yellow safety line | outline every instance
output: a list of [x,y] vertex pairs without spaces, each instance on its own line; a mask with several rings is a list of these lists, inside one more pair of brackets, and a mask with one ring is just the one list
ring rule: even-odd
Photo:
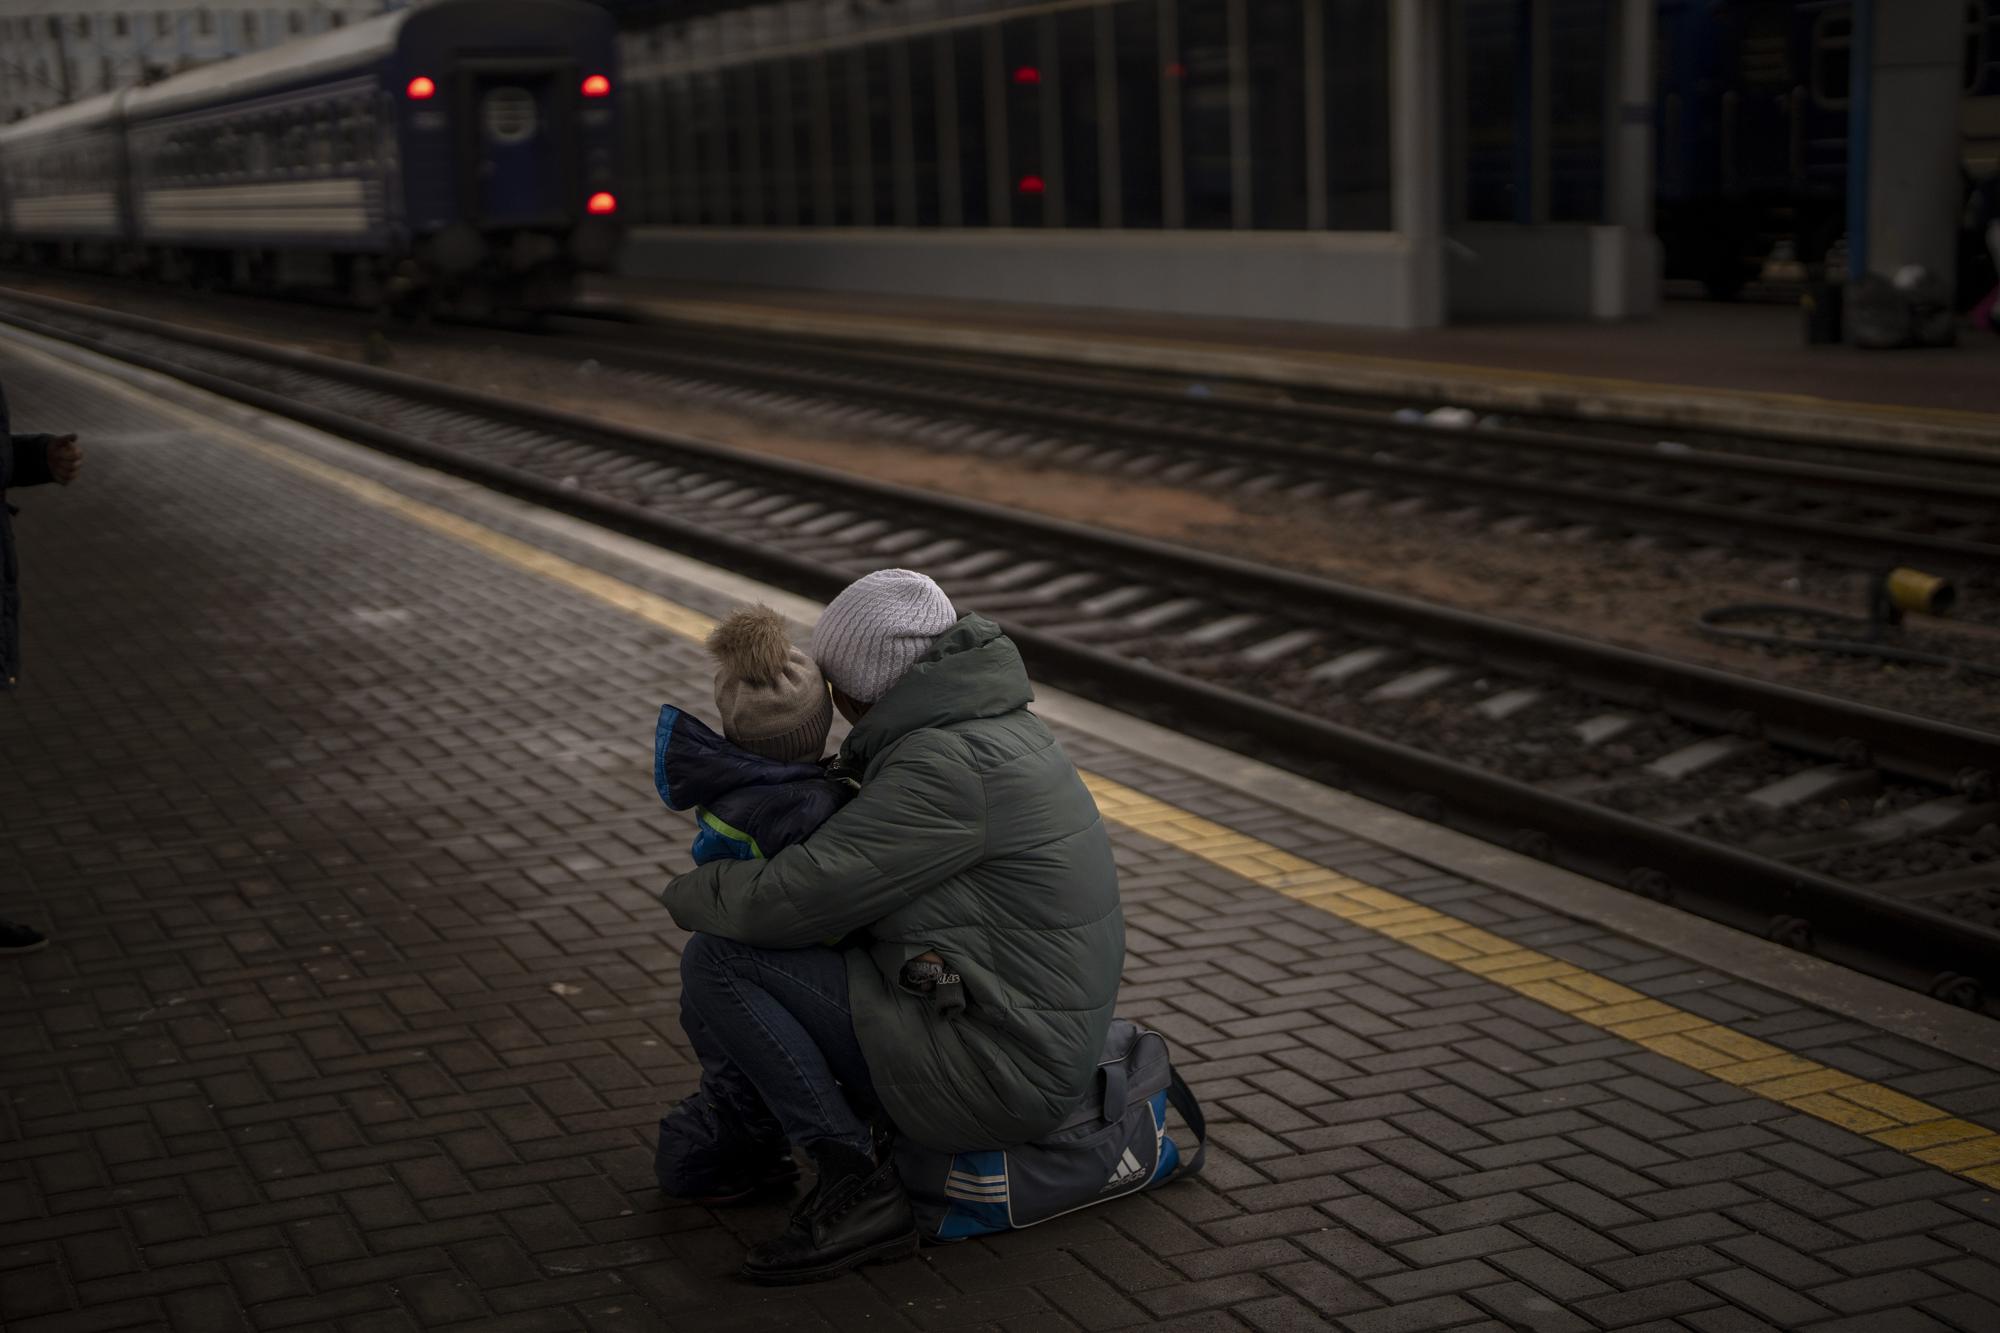
[[[1106,819],[1234,873],[1247,881],[1393,939],[1707,1075],[1736,1085],[1988,1187],[2000,1190],[2000,1133],[1955,1117],[1941,1108],[1791,1053],[1486,931],[1475,925],[1299,857],[1088,771],[1082,776]],[[711,617],[352,473],[208,420],[208,433],[520,568],[554,580],[676,635],[701,641],[716,624]]]
[[1104,817],[1309,906],[1384,935],[1675,1061],[1992,1188],[2000,1189],[2000,1133],[1954,1117],[1941,1108],[1778,1048],[1547,955],[1515,944],[1460,919],[1321,866],[1097,775],[1084,775]]

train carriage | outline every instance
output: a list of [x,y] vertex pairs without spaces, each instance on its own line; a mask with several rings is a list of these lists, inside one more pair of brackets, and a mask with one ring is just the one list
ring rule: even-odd
[[0,178],[12,203],[0,217],[0,239],[37,257],[92,258],[75,250],[85,236],[99,237],[120,264],[171,279],[265,288],[336,287],[367,302],[441,300],[462,308],[545,307],[566,301],[576,272],[608,266],[617,243],[615,25],[603,10],[582,0],[442,0],[174,77],[148,87],[39,116],[0,134]]
[[124,150],[120,129],[122,105],[127,94],[119,92],[85,100],[0,130],[0,246],[52,259],[82,257],[94,262],[105,260],[124,238],[129,227]]

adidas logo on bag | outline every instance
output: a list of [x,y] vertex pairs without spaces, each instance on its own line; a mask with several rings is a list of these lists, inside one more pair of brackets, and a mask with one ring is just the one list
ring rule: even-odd
[[1124,1152],[1116,1169],[1100,1193],[1130,1184],[1146,1174],[1146,1170],[1128,1147]]

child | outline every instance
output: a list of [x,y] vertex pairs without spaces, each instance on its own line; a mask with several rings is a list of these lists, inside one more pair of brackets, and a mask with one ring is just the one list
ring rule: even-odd
[[662,708],[656,734],[655,779],[660,796],[671,810],[695,809],[698,828],[692,851],[697,864],[718,859],[762,859],[804,839],[853,795],[855,783],[829,774],[820,759],[832,721],[832,701],[824,677],[810,658],[791,643],[783,618],[767,607],[749,607],[732,612],[706,641],[716,661],[715,702],[723,724],[722,736],[671,705]]
[[[857,784],[831,774],[819,761],[831,725],[832,701],[826,681],[812,659],[792,645],[782,617],[766,607],[749,607],[732,612],[706,641],[716,661],[715,700],[723,726],[722,736],[669,704],[661,709],[656,737],[655,776],[658,793],[671,810],[696,809],[695,861],[766,858],[807,837],[853,794]],[[761,1108],[723,1107],[706,1087],[683,1101],[661,1121],[656,1151],[656,1179],[667,1195],[709,1204],[724,1204],[791,1191],[799,1174],[788,1147],[774,1125],[747,1127],[746,1120],[769,1117]]]

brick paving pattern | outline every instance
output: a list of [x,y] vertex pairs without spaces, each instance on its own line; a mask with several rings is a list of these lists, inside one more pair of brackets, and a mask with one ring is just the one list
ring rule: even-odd
[[[0,909],[54,926],[50,951],[0,965],[0,1321],[10,1333],[98,1330],[1114,1329],[1855,1330],[2000,1328],[2000,1201],[1966,1181],[1650,1053],[1425,955],[1135,835],[1118,835],[1131,945],[1122,1009],[1167,1033],[1215,1124],[1204,1179],[814,1288],[765,1293],[734,1277],[745,1243],[777,1227],[782,1208],[716,1212],[660,1199],[649,1172],[653,1123],[695,1075],[676,1018],[676,932],[654,896],[683,858],[688,828],[657,805],[645,763],[657,704],[707,699],[709,677],[697,648],[466,547],[0,354],[19,423],[80,429],[92,448],[86,483],[68,493],[20,492],[28,600],[25,691],[0,703]],[[1084,736],[1064,737],[1078,761],[1107,776],[1700,1014],[1989,1125],[2000,1123],[2000,1077],[1480,887]]]

